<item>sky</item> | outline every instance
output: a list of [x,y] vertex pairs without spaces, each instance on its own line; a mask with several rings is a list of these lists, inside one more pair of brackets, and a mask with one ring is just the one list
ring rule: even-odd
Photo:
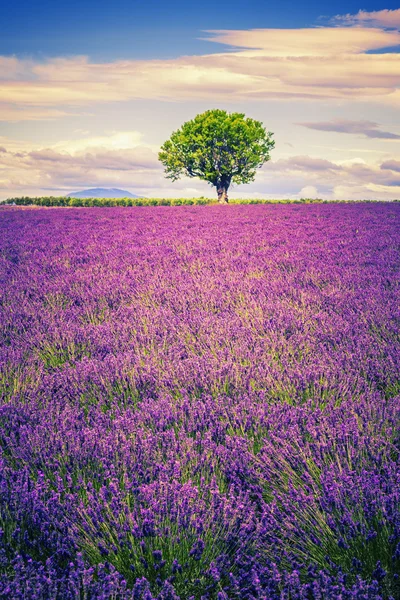
[[258,119],[274,134],[275,149],[252,183],[231,188],[229,196],[251,198],[400,199],[400,3],[333,0],[329,3],[252,0],[205,0],[198,4],[184,0],[160,1],[113,0],[28,1],[0,2],[0,199],[26,195],[61,195],[92,187],[119,188],[148,197],[172,197],[213,196],[215,192],[206,182],[185,178],[177,182],[166,179],[156,155],[162,143],[187,120],[208,109],[220,108]]

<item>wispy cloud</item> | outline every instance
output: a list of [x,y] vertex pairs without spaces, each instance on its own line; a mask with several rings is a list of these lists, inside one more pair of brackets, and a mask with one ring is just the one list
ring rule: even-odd
[[314,28],[288,29],[260,29],[238,30],[208,30],[209,37],[203,38],[209,40],[234,47],[246,48],[250,51],[245,54],[249,56],[292,57],[345,55],[344,54],[354,55],[400,43],[400,33],[386,30],[367,27],[316,27]]
[[379,129],[379,124],[375,122],[366,120],[357,120],[333,119],[333,120],[321,122],[301,122],[295,124],[314,130],[340,133],[355,134],[370,138],[375,138],[395,140],[400,139],[400,135]]
[[350,26],[357,25],[367,25],[377,27],[389,28],[391,29],[400,28],[400,9],[382,9],[384,10],[368,12],[364,10],[361,10],[356,14],[337,15],[332,21],[335,23],[346,24]]

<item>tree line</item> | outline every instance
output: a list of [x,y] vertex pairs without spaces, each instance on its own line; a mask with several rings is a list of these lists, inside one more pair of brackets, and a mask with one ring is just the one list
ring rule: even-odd
[[[119,207],[148,206],[214,205],[219,202],[213,199],[201,197],[197,198],[89,198],[57,197],[52,196],[44,197],[32,197],[25,196],[10,198],[1,202],[4,205],[31,206],[58,207]],[[245,199],[232,199],[229,204],[300,204],[327,203],[332,201],[315,198],[287,199]]]

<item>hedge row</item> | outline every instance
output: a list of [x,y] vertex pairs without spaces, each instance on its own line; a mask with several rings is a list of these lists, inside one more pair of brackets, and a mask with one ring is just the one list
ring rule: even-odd
[[[102,207],[125,206],[168,206],[191,205],[204,205],[217,204],[216,200],[203,197],[189,199],[187,198],[88,198],[56,197],[52,196],[46,197],[24,197],[9,198],[2,204],[24,206],[33,205],[51,207],[90,207],[97,206]],[[330,203],[334,201],[315,198],[302,198],[300,199],[238,199],[230,200],[230,204],[298,204],[321,203]],[[356,202],[349,200],[335,201],[336,202]],[[362,200],[362,202],[377,202],[373,200]],[[395,203],[400,200],[394,200]]]

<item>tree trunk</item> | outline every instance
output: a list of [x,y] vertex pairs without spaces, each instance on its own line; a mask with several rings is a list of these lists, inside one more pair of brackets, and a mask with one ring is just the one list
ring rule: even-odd
[[218,202],[222,204],[224,204],[228,203],[228,195],[227,193],[228,187],[222,184],[217,186]]

